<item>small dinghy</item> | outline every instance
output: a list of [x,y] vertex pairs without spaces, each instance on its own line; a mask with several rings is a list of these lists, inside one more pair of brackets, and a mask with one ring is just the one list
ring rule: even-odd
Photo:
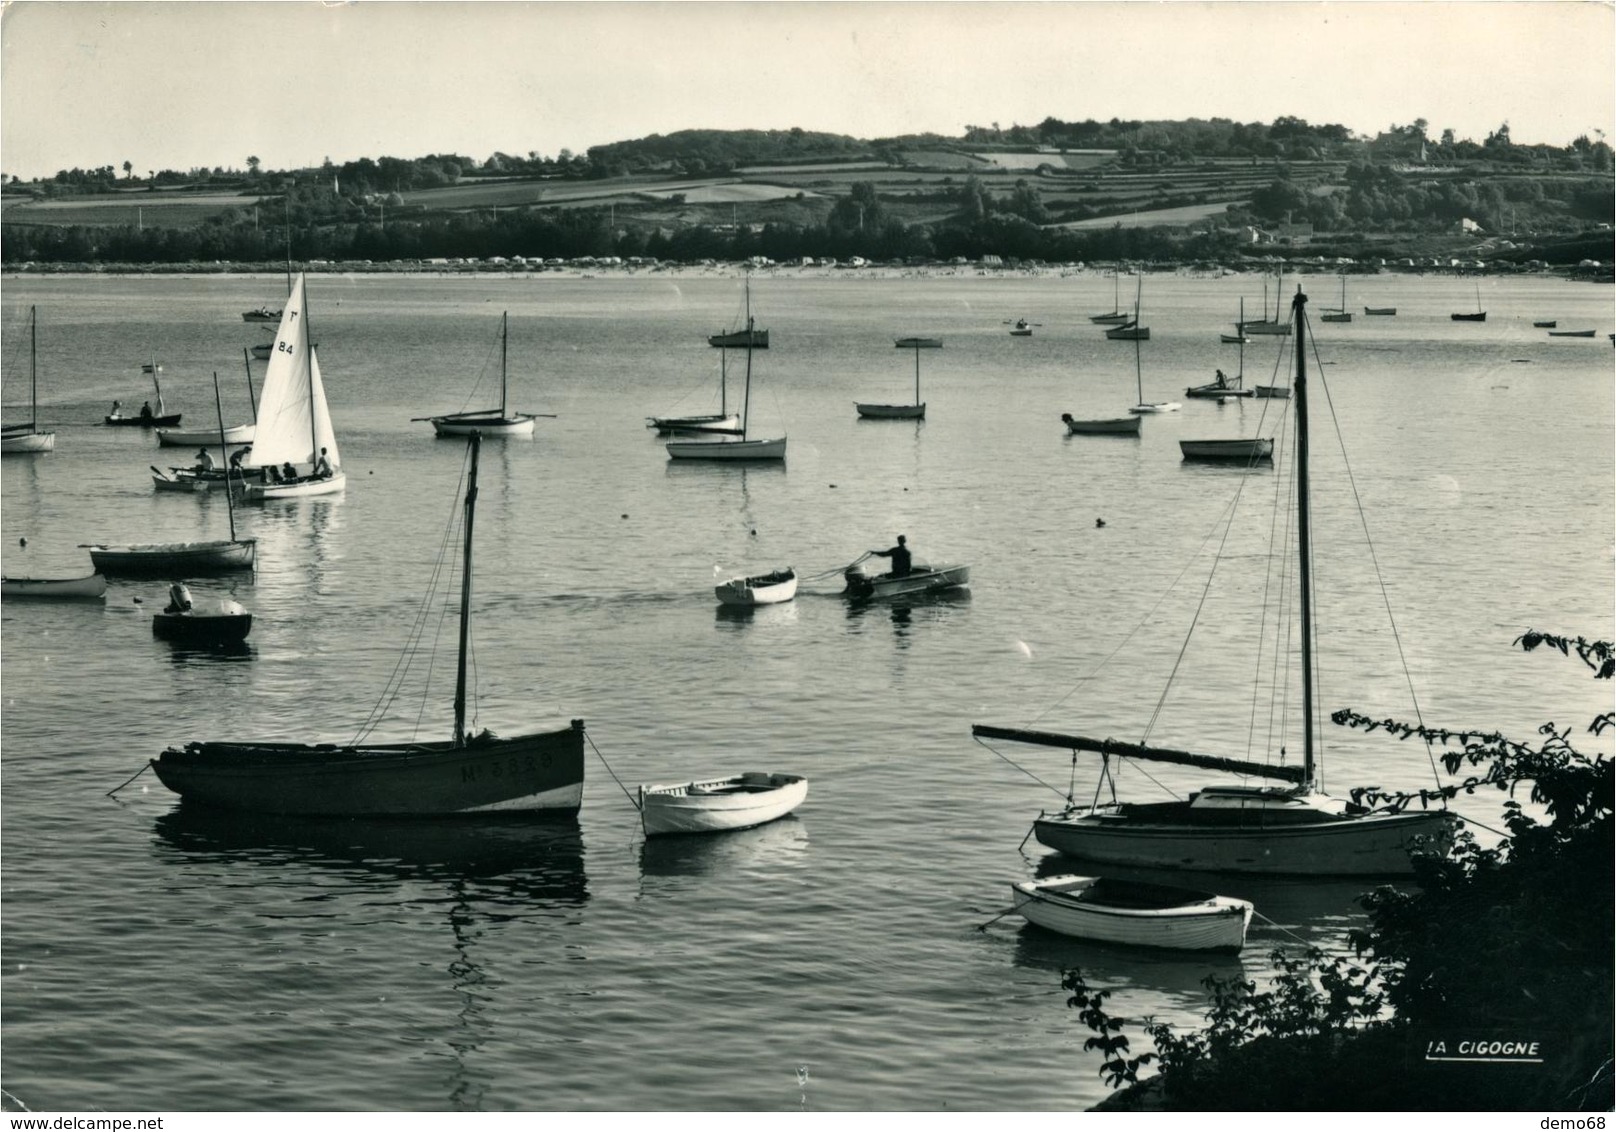
[[68,599],[91,599],[103,597],[107,588],[106,578],[99,572],[84,576],[69,578],[24,578],[0,577],[0,596],[7,598]]
[[715,587],[715,594],[719,602],[727,606],[746,607],[780,603],[792,600],[797,590],[798,578],[793,568],[787,567],[761,575],[731,578]]
[[171,587],[171,603],[153,617],[153,636],[177,643],[205,646],[234,644],[245,640],[251,628],[252,616],[237,602],[227,599],[198,603],[193,601],[187,587],[178,582]]
[[1157,948],[1239,952],[1255,908],[1247,901],[1189,889],[1099,877],[1064,875],[1012,883],[1015,912],[1034,925],[1071,937],[1098,942]]
[[641,785],[638,792],[644,832],[648,835],[718,832],[749,828],[770,822],[789,814],[807,797],[808,779],[799,775],[750,772],[726,778],[675,785]]

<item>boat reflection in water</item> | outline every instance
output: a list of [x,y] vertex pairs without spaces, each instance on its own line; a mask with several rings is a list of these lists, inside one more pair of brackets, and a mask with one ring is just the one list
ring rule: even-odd
[[580,906],[588,900],[580,829],[575,816],[463,817],[430,822],[373,818],[302,818],[252,815],[182,804],[154,822],[158,847],[181,863],[249,863],[265,870],[333,874],[360,882],[371,880],[437,881],[471,887],[458,893],[500,905],[517,904],[526,909]]
[[1094,942],[1069,937],[1022,922],[1015,936],[1012,962],[1018,967],[1049,973],[1049,980],[1056,986],[1065,970],[1078,969],[1091,988],[1118,991],[1136,989],[1164,996],[1185,1010],[1199,1014],[1207,1003],[1207,990],[1202,981],[1210,977],[1225,980],[1250,977],[1239,955],[1227,953],[1168,951]]
[[782,870],[793,870],[807,867],[809,842],[806,826],[797,815],[788,815],[762,826],[695,837],[653,837],[644,839],[639,850],[642,881],[653,878],[718,875],[731,876],[751,872],[778,879]]

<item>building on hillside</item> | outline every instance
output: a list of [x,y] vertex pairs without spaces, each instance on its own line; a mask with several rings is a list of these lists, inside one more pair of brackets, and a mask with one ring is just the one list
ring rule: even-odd
[[1456,229],[1459,234],[1466,235],[1477,235],[1481,234],[1483,230],[1477,222],[1470,218],[1466,217],[1460,219],[1457,223]]

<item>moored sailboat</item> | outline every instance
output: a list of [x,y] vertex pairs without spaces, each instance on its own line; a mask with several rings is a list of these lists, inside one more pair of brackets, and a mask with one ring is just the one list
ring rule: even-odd
[[29,419],[24,422],[7,423],[0,426],[0,454],[44,453],[54,450],[56,434],[52,431],[43,431],[38,428],[37,383],[37,307],[30,307],[30,398]]
[[729,331],[722,331],[708,337],[710,346],[729,348],[769,349],[769,331],[756,329],[754,320],[750,313],[750,275],[745,278],[745,301],[744,329]]
[[709,433],[732,434],[739,432],[740,414],[731,413],[727,407],[727,349],[720,352],[720,400],[718,413],[675,415],[647,418],[647,427],[654,428],[659,436],[693,433]]
[[783,460],[786,454],[787,438],[754,439],[748,435],[753,346],[747,345],[746,350],[746,371],[741,420],[738,435],[724,435],[694,439],[674,439],[665,444],[669,459],[727,460]]
[[1335,798],[1322,792],[1315,732],[1314,624],[1311,517],[1308,475],[1306,354],[1304,324],[1305,296],[1298,294],[1294,306],[1297,339],[1295,391],[1296,548],[1300,619],[1303,763],[1247,761],[1133,743],[1046,731],[978,724],[971,729],[978,738],[995,738],[1100,754],[1103,776],[1110,776],[1113,758],[1152,760],[1268,779],[1288,784],[1281,786],[1222,785],[1204,787],[1184,800],[1155,803],[1099,802],[1086,806],[1074,803],[1056,816],[1040,816],[1034,827],[1038,841],[1066,855],[1107,864],[1226,872],[1349,876],[1411,873],[1410,853],[1443,849],[1451,833],[1451,819],[1444,810],[1409,811],[1394,804],[1379,807]]
[[577,814],[584,780],[582,719],[558,730],[501,738],[486,730],[471,736],[466,728],[467,680],[473,570],[472,555],[480,437],[473,433],[469,445],[459,617],[459,641],[452,738],[443,741],[315,744],[292,742],[197,741],[165,750],[150,764],[161,781],[185,801],[230,810],[283,815],[420,817],[538,811],[560,815]]
[[913,349],[915,358],[915,389],[914,402],[910,404],[855,403],[859,417],[865,419],[921,419],[925,417],[926,405],[920,398],[920,349],[941,347],[940,339],[901,338],[896,340],[899,347],[907,345]]
[[530,436],[535,428],[536,414],[513,412],[508,409],[508,311],[502,314],[500,336],[500,403],[497,409],[473,410],[416,419],[429,419],[437,436],[464,436],[477,431],[486,436]]
[[1121,312],[1119,304],[1119,289],[1120,273],[1113,271],[1114,292],[1113,311],[1090,316],[1090,323],[1098,325],[1115,325],[1129,322],[1129,315],[1125,312]]

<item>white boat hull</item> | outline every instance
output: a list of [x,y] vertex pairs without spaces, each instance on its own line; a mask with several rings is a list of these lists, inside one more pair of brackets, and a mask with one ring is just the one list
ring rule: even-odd
[[738,431],[740,424],[739,414],[711,414],[683,417],[650,418],[647,426],[655,429],[662,436],[687,434],[722,433]]
[[257,426],[250,424],[225,427],[222,442],[220,430],[187,430],[160,428],[156,430],[159,446],[187,448],[212,447],[223,444],[238,446],[252,444]]
[[0,454],[12,454],[49,452],[54,450],[56,433],[49,431],[42,432],[19,432],[0,437]]
[[807,797],[808,781],[803,776],[754,772],[716,780],[675,785],[641,785],[640,792],[642,823],[647,836],[675,834],[720,832],[754,827],[780,818],[796,809]]
[[794,599],[798,585],[798,578],[793,569],[788,568],[765,575],[734,578],[715,586],[715,595],[720,603],[729,606],[746,607],[782,603]]
[[104,595],[107,585],[105,577],[99,572],[91,575],[74,578],[49,579],[43,578],[0,578],[0,596],[7,598],[75,599],[99,598]]
[[1443,811],[1372,813],[1349,818],[1263,823],[1259,821],[1193,824],[1178,820],[1131,816],[1127,806],[1074,811],[1034,822],[1037,841],[1070,857],[1096,863],[1185,870],[1284,875],[1344,876],[1411,875],[1411,851],[1443,847],[1449,820]]
[[[1251,903],[1235,898],[1151,885],[1120,884],[1099,878],[1067,875],[1012,883],[1014,911],[1037,926],[1071,937],[1104,943],[1178,950],[1237,952],[1242,948],[1254,909]],[[1101,894],[1107,885],[1114,885],[1116,896]]]
[[1068,416],[1063,417],[1070,435],[1140,435],[1140,416],[1117,418],[1080,420]]
[[534,433],[536,417],[526,414],[514,414],[507,416],[446,416],[430,418],[435,434],[440,437],[463,437],[477,431],[485,436],[530,436]]
[[861,403],[855,403],[859,417],[867,419],[924,419],[927,405],[923,402],[918,404],[904,405],[896,405]]
[[342,491],[345,487],[345,473],[339,472],[325,479],[306,479],[291,483],[248,483],[243,486],[242,497],[248,502],[321,496]]
[[1247,335],[1272,336],[1290,336],[1290,323],[1255,322],[1242,324],[1242,332]]
[[184,577],[193,574],[253,568],[256,539],[163,544],[92,545],[87,547],[93,564],[99,573],[107,575]]
[[1271,438],[1237,438],[1233,439],[1198,440],[1180,440],[1181,453],[1184,459],[1235,461],[1246,462],[1272,459],[1274,443]]
[[682,440],[670,441],[666,446],[669,458],[676,459],[727,460],[773,460],[784,459],[786,455],[787,437],[766,440],[716,439]]
[[1179,411],[1183,406],[1178,402],[1164,402],[1162,403],[1142,403],[1131,407],[1128,412],[1136,414],[1149,414]]
[[874,575],[866,574],[856,568],[845,571],[846,595],[853,598],[873,599],[939,592],[969,586],[970,570],[967,565],[948,565],[935,567],[915,565],[908,574],[896,577],[888,574]]

